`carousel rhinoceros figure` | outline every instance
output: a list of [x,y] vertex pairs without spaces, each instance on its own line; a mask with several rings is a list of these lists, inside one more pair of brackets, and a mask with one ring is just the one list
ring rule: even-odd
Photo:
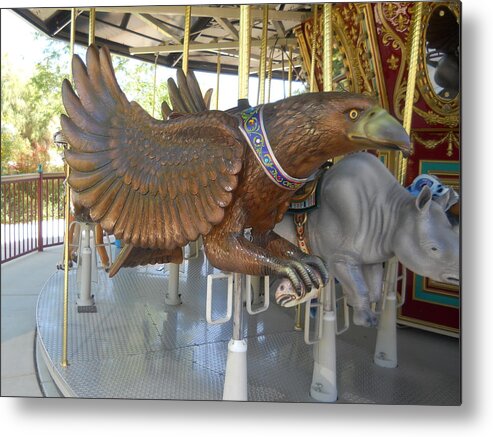
[[[449,202],[448,194],[433,202],[430,188],[425,185],[416,197],[400,185],[379,159],[369,153],[355,153],[344,158],[324,174],[320,183],[320,207],[308,214],[308,227],[309,241],[313,253],[323,258],[328,265],[330,271],[342,285],[349,303],[353,308],[353,324],[364,326],[376,326],[377,318],[370,308],[370,303],[380,301],[383,276],[383,263],[394,256],[407,268],[416,273],[434,280],[451,284],[459,284],[459,234],[447,218],[445,209]],[[292,241],[295,237],[292,221],[288,215],[274,230]]]

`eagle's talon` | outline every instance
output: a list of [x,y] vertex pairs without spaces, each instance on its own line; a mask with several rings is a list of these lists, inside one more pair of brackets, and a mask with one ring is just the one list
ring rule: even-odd
[[301,280],[300,290],[296,288],[298,293],[298,297],[301,299],[314,288],[320,288],[314,284],[317,282],[318,284],[318,279],[316,279],[316,273],[313,268],[309,267],[306,263],[290,260],[288,262],[290,267],[294,269]]
[[314,288],[318,289],[323,285],[321,276],[317,269],[316,269],[312,266],[306,263],[305,262],[304,266],[310,277],[312,284],[312,288]]
[[[327,284],[329,280],[329,273],[327,267],[324,262],[320,257],[311,255],[303,255],[302,262],[315,269],[320,276],[323,285]],[[318,285],[316,288],[320,288]]]
[[298,297],[302,297],[304,295],[302,281],[301,281],[295,268],[290,266],[285,266],[281,271],[281,276],[284,276],[288,278],[291,283],[294,291]]
[[[302,301],[309,292],[310,293],[313,288],[319,288],[320,282],[320,278],[317,271],[313,268],[304,263],[293,260],[284,260],[285,265],[280,267],[279,272],[280,276],[285,278],[290,284],[285,281],[280,284],[276,293],[280,296],[290,296],[290,300]],[[287,305],[284,302],[282,306]]]

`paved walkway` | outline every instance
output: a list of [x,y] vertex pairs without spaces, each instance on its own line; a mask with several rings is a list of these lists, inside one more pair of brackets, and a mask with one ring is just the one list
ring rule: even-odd
[[56,264],[62,260],[63,246],[57,246],[46,249],[42,252],[36,252],[19,258],[1,265],[1,396],[40,397],[44,396],[38,381],[44,385],[50,383],[46,374],[37,375],[35,364],[35,341],[36,319],[35,315],[37,298],[45,282],[56,270]]

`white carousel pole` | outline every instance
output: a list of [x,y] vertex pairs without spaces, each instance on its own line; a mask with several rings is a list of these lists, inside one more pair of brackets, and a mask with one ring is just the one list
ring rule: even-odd
[[179,294],[179,264],[169,263],[168,266],[169,277],[168,280],[168,289],[165,295],[165,303],[168,305],[179,305],[182,303],[181,298]]
[[233,335],[228,344],[228,350],[223,393],[223,400],[248,401],[247,371],[247,343],[243,336],[243,303],[242,292],[244,275],[236,273],[234,273],[233,294]]
[[77,308],[78,312],[95,312],[95,307],[94,297],[91,293],[92,277],[92,270],[93,252],[90,243],[91,226],[94,230],[94,226],[90,223],[85,223],[81,225],[80,229],[82,243],[80,252],[79,269],[81,269],[81,276],[79,294],[77,300]]
[[390,368],[396,368],[398,364],[397,355],[397,334],[396,330],[397,310],[396,292],[397,288],[398,262],[395,257],[387,261],[387,267],[385,275],[383,295],[383,307],[379,319],[374,357],[374,363],[381,367]]
[[338,396],[337,391],[336,350],[336,316],[334,304],[335,302],[335,279],[331,277],[328,284],[322,290],[321,294],[323,315],[322,318],[322,327],[320,339],[314,346],[314,367],[312,377],[312,383],[310,389],[310,396],[316,400],[323,402],[335,402]]

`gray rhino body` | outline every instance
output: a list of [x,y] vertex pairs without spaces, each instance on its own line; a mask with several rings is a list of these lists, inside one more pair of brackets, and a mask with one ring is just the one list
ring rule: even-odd
[[[370,308],[370,303],[380,301],[383,279],[383,263],[394,256],[407,268],[420,275],[451,284],[459,284],[459,233],[451,225],[444,210],[447,198],[440,202],[432,201],[431,191],[426,186],[416,198],[402,187],[379,159],[369,153],[357,153],[344,158],[325,173],[321,182],[321,206],[308,214],[309,241],[314,255],[322,257],[326,262],[332,274],[341,282],[349,303],[353,308],[353,322],[358,325],[373,326],[377,324],[377,318]],[[294,230],[291,217],[287,215],[274,231],[294,241]]]

